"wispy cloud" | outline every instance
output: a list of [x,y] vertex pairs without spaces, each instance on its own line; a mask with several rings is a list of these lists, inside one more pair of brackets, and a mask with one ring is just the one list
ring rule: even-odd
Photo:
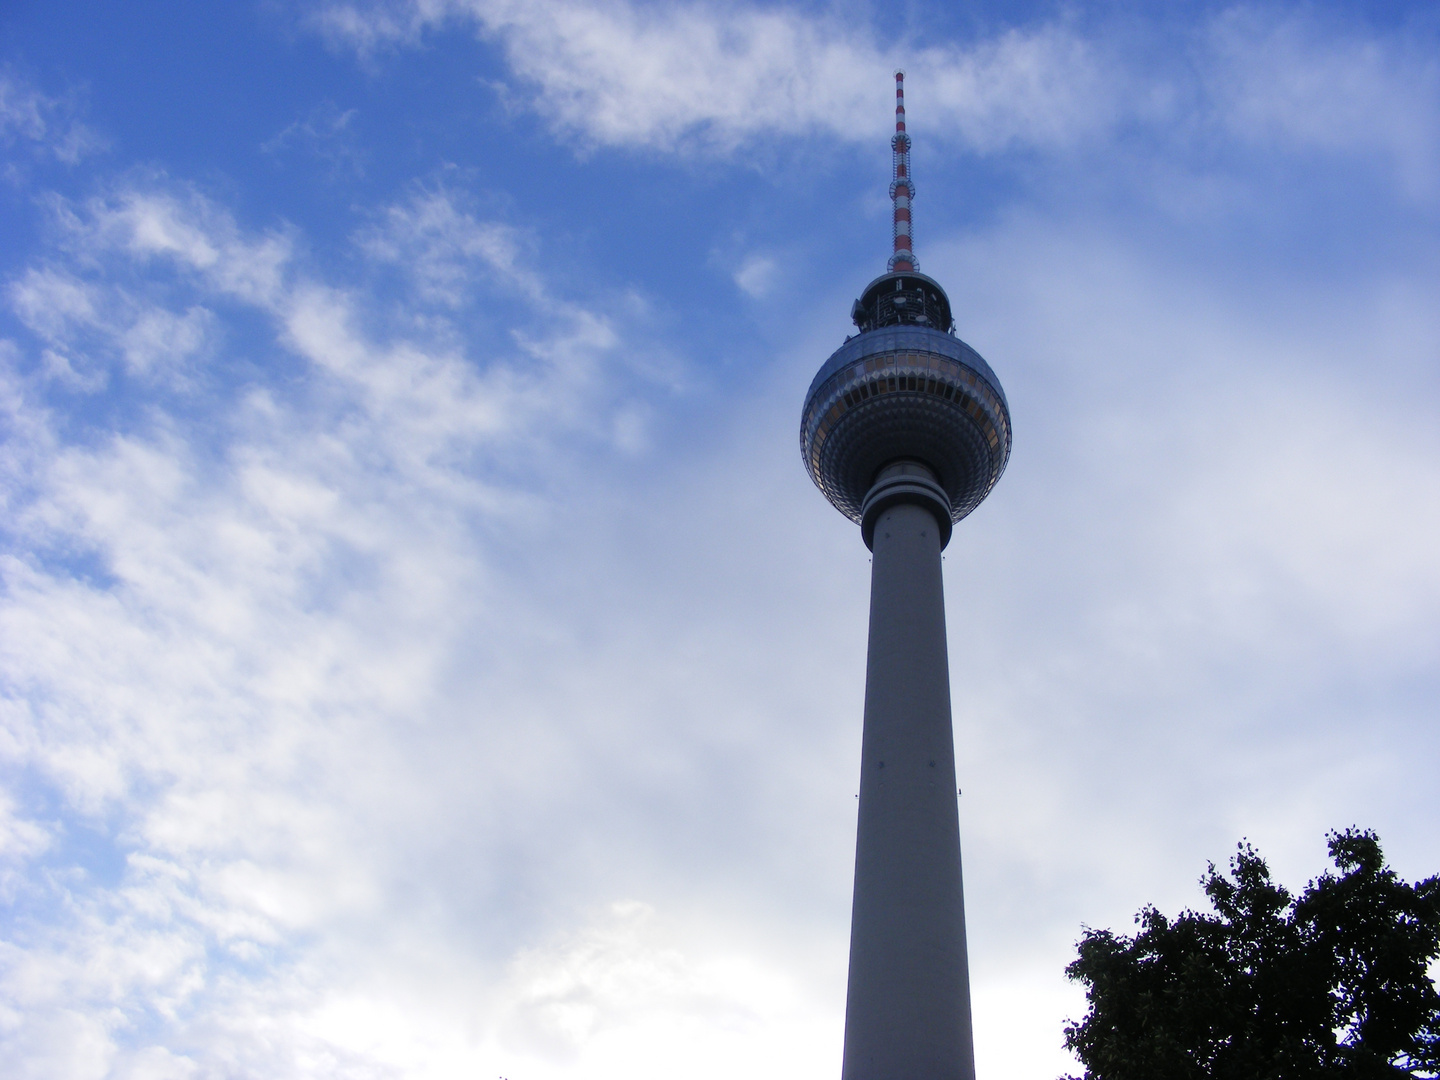
[[1351,155],[1379,155],[1413,196],[1434,197],[1440,187],[1440,57],[1403,36],[1369,32],[1352,25],[1260,8],[1235,8],[1216,18],[1209,31],[1202,73],[1209,94],[1228,129],[1253,143]]
[[322,162],[327,166],[332,176],[348,175],[364,176],[364,156],[355,132],[355,122],[359,111],[353,108],[342,111],[332,102],[327,101],[315,107],[303,117],[289,124],[260,146],[263,152],[277,157],[289,151],[298,151]]
[[314,24],[333,41],[366,53],[417,42],[427,30],[447,24],[467,24],[502,41],[515,76],[536,89],[536,105],[559,130],[589,143],[729,151],[768,132],[822,132],[847,138],[872,138],[885,130],[889,77],[899,62],[929,86],[926,107],[951,138],[987,150],[1018,143],[1049,143],[1077,138],[1116,111],[1118,90],[1088,42],[1062,25],[1045,25],[1029,31],[1012,30],[970,48],[880,49],[849,25],[780,8],[563,3],[521,3],[457,2],[323,6],[314,16]]
[[760,298],[767,294],[774,283],[779,269],[778,265],[774,259],[765,255],[755,254],[746,258],[734,273],[733,278],[736,284],[742,291],[755,298]]
[[[485,38],[564,145],[642,150],[593,158],[549,148],[551,215],[527,213],[524,177],[487,212],[461,169],[431,163],[419,179],[358,178],[347,225],[245,219],[274,189],[264,177],[233,201],[140,166],[112,178],[59,169],[69,193],[23,200],[35,237],[6,270],[0,391],[0,1057],[44,1076],[635,1077],[833,1074],[839,1054],[866,602],[865,549],[805,478],[794,449],[797,395],[840,336],[851,292],[816,272],[787,192],[710,165],[792,132],[828,148],[887,135],[890,63],[904,62],[947,168],[993,153],[1022,172],[1043,155],[1126,169],[1138,155],[1196,175],[1222,156],[1246,185],[1269,182],[1255,154],[1316,167],[1357,161],[1424,193],[1433,133],[1433,70],[1418,37],[1247,7],[1177,29],[1152,56],[1144,25],[1109,35],[1075,14],[951,44],[896,45],[833,13],[759,6],[437,2],[313,7],[331,41],[377,66],[442,32]],[[947,583],[981,1065],[988,1075],[1055,1075],[1067,992],[1060,973],[1080,922],[1125,921],[1141,901],[1188,903],[1199,867],[1248,833],[1298,880],[1319,865],[1323,828],[1358,819],[1424,864],[1433,856],[1434,657],[1440,649],[1440,452],[1434,427],[1435,265],[1424,234],[1377,270],[1335,252],[1320,284],[1276,254],[1093,205],[1033,204],[1009,179],[988,192],[1003,209],[927,246],[927,270],[951,285],[963,334],[996,363],[1016,411],[1017,453],[1003,484],[946,549]],[[589,226],[659,239],[623,199],[564,199],[582,184],[651,182],[658,154],[688,157],[662,180],[706,212],[668,225],[712,252],[703,270],[668,251],[643,267],[665,290],[636,297],[629,254],[596,255],[587,286],[561,245]],[[352,137],[377,158],[411,131],[302,103],[264,120],[276,155]],[[6,122],[16,157],[49,161],[66,113],[23,106]],[[700,395],[649,360],[695,348],[717,358]]]
[[[75,164],[83,157],[104,148],[104,141],[78,118],[79,109],[73,96],[57,97],[47,95],[13,72],[0,70],[0,146],[20,151],[24,156],[48,157],[69,165]],[[13,158],[5,167],[5,173],[12,181],[17,179],[17,163]]]
[[[700,1077],[732,1076],[763,1052],[774,1067],[810,1071],[802,1061],[818,1053],[836,1058],[836,1026],[783,972],[754,958],[731,955],[695,957],[670,943],[649,905],[631,901],[614,903],[605,912],[557,938],[519,953],[506,971],[505,1006],[498,1028],[499,1043],[513,1054],[541,1060],[552,1069],[579,1066],[614,1076],[628,1071],[660,1076],[683,1060],[688,1074]],[[805,1033],[816,1040],[816,1051],[803,1050]],[[708,1053],[698,1059],[689,1048],[705,1045]]]
[[[178,409],[147,393],[128,428],[73,442],[57,429],[44,384],[25,372],[44,370],[7,343],[3,379],[9,437],[3,465],[9,551],[0,560],[7,602],[0,613],[6,769],[59,793],[60,821],[5,803],[0,849],[13,888],[18,867],[54,851],[58,876],[27,878],[26,895],[56,912],[8,947],[0,987],[21,1028],[0,1032],[12,1055],[53,1056],[63,1072],[97,1060],[136,1069],[161,1052],[125,1034],[144,1014],[170,1017],[177,1045],[209,1036],[185,1032],[181,1017],[228,1002],[238,1026],[258,994],[302,994],[306,976],[284,960],[300,936],[388,902],[362,836],[374,826],[374,786],[422,796],[390,742],[424,721],[467,611],[451,602],[458,591],[484,604],[487,561],[473,534],[536,513],[535,496],[475,462],[523,450],[533,461],[564,432],[609,436],[605,357],[617,339],[605,320],[576,305],[548,308],[524,340],[493,356],[467,356],[427,341],[370,338],[361,294],[320,280],[283,235],[251,232],[195,190],[154,180],[79,204],[54,203],[64,245],[11,283],[9,302],[42,342],[81,358],[89,370],[143,375],[161,356],[193,353],[219,308],[248,310],[272,328],[261,348],[303,361],[292,385],[263,376],[197,383],[196,399]],[[93,881],[66,863],[77,829],[113,853],[116,881]],[[477,257],[510,273],[521,299],[544,299],[539,271],[513,267],[499,248],[460,243],[456,257]],[[461,220],[436,208],[434,194],[382,217],[420,243],[425,213]],[[136,268],[170,277],[165,296],[133,288]],[[264,958],[262,984],[235,981],[246,964]],[[477,237],[504,238],[501,227],[465,217]]]
[[74,273],[53,266],[28,270],[6,290],[12,309],[33,332],[47,343],[49,373],[78,389],[101,390],[108,382],[108,358],[119,357],[129,375],[167,382],[179,388],[187,384],[194,362],[209,349],[214,331],[213,312],[197,303],[178,313],[155,306],[122,287],[102,288]]
[[[849,140],[873,140],[886,132],[889,74],[899,66],[909,71],[929,137],[987,154],[1025,147],[1058,150],[1101,145],[1137,128],[1166,143],[1193,138],[1208,146],[1213,128],[1266,145],[1360,155],[1379,150],[1407,188],[1427,196],[1434,194],[1440,133],[1440,74],[1433,56],[1399,34],[1323,19],[1318,15],[1241,5],[1177,30],[1135,16],[1120,23],[1067,18],[1010,29],[958,46],[903,41],[884,45],[850,22],[780,6],[650,5],[553,0],[520,4],[497,0],[404,0],[380,3],[324,3],[311,22],[333,43],[371,57],[387,48],[411,46],[443,28],[468,27],[501,44],[516,79],[533,90],[533,105],[560,133],[586,144],[729,153],[767,135],[820,133]],[[1153,53],[1177,32],[1189,63],[1157,66]]]
[[372,260],[402,268],[424,299],[455,307],[471,296],[476,273],[502,281],[532,302],[545,301],[545,289],[533,267],[534,243],[509,224],[479,220],[463,207],[464,195],[443,186],[418,189],[410,200],[384,208],[373,223],[356,234],[357,244]]

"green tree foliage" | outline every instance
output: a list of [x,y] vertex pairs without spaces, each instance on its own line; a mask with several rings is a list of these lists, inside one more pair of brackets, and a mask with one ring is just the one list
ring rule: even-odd
[[1409,885],[1385,865],[1376,833],[1353,829],[1328,835],[1330,856],[1338,873],[1325,872],[1297,897],[1272,880],[1266,863],[1252,847],[1243,843],[1225,875],[1211,865],[1201,882],[1214,914],[1185,911],[1172,920],[1150,906],[1136,915],[1140,930],[1132,937],[1087,928],[1066,974],[1086,986],[1089,1009],[1082,1021],[1065,1027],[1065,1044],[1085,1067],[1084,1080],[1348,1080],[1440,1076],[1440,997],[1427,969],[1440,955],[1440,875]]

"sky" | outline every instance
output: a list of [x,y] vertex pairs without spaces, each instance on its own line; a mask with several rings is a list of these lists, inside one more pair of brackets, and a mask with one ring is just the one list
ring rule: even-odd
[[1128,930],[1138,908],[1201,905],[1198,877],[1248,838],[1292,887],[1323,871],[1327,829],[1372,827],[1407,880],[1440,872],[1440,424],[1440,13],[1426,3],[747,3],[622,0],[140,0],[124,5],[6,0],[0,15],[0,1049],[14,1078],[833,1079],[841,1051],[870,564],[858,533],[809,483],[798,455],[799,408],[812,375],[849,332],[850,301],[885,267],[894,69],[906,69],[919,266],[949,289],[959,331],[1003,381],[1016,433],[1007,474],[946,549],[945,578],[978,1069],[985,1080],[1049,1080],[1073,1069],[1062,1028],[1085,1004],[1063,971],[1085,926]]

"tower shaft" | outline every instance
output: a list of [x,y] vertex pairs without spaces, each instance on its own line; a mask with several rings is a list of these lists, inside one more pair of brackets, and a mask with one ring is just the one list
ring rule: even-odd
[[[923,499],[894,502],[874,515],[872,580],[859,813],[842,1080],[975,1080],[941,561],[942,531],[934,509]],[[884,470],[873,493],[896,471],[924,468],[909,464]]]
[[870,282],[851,310],[859,334],[843,343],[819,369],[805,398],[800,431],[801,454],[812,479],[835,507],[856,524],[873,555],[868,655],[842,1080],[975,1080],[975,1071],[941,559],[953,526],[975,509],[999,480],[1012,449],[1009,408],[997,377],[980,355],[955,336],[949,299],[940,284],[917,270],[911,228],[912,183],[902,73],[897,71],[893,177],[894,241],[888,272]]

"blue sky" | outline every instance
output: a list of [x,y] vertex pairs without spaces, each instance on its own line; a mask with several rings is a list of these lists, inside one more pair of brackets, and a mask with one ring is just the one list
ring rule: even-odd
[[1375,827],[1395,867],[1412,879],[1440,870],[1434,705],[1440,688],[1440,304],[1440,22],[1428,5],[673,5],[575,0],[59,5],[12,0],[0,21],[0,921],[0,1054],[21,1077],[832,1077],[839,1068],[868,579],[864,545],[807,481],[797,450],[798,409],[812,374],[847,333],[850,302],[887,256],[892,69],[906,68],[920,265],[950,290],[960,334],[992,363],[1012,404],[1016,445],[1006,477],[946,550],[946,577],[979,1067],[996,1080],[1065,1072],[1060,1029],[1084,1004],[1061,974],[1083,925],[1125,928],[1138,906],[1195,904],[1199,874],[1247,836],[1293,884],[1322,869],[1327,828]]

